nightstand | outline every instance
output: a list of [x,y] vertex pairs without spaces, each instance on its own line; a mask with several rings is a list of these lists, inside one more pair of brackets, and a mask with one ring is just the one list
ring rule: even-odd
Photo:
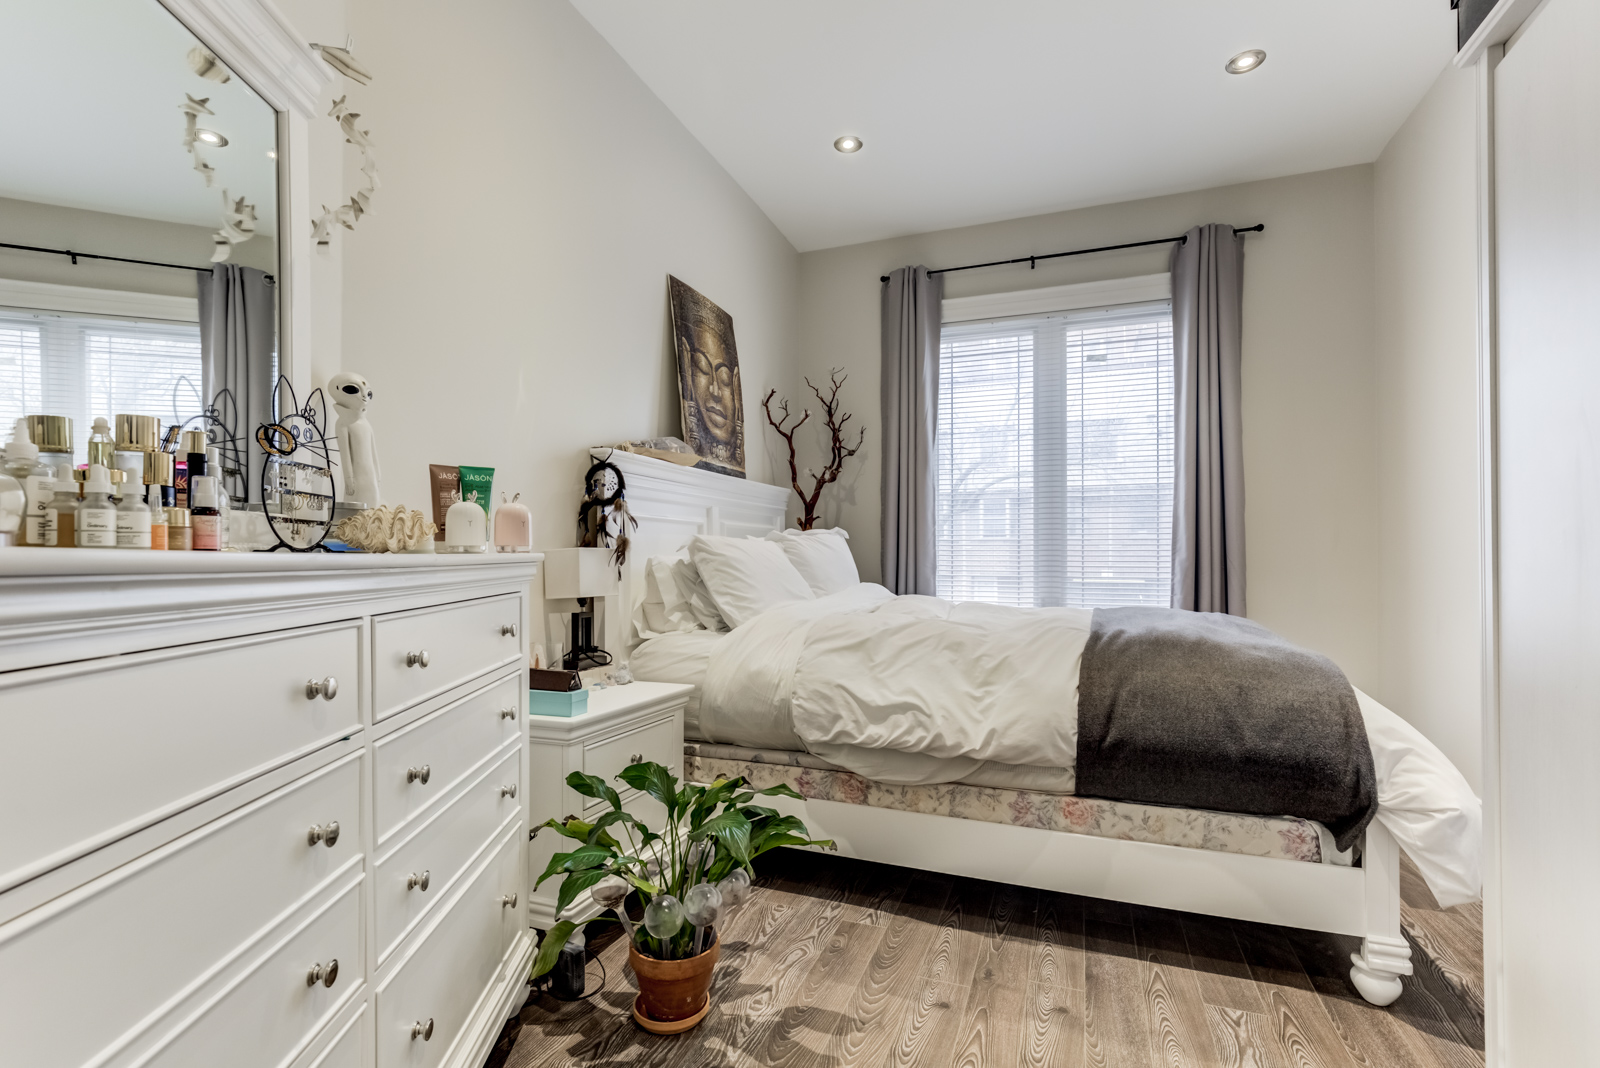
[[[627,766],[642,760],[658,763],[681,776],[683,757],[683,720],[685,703],[695,687],[684,684],[636,682],[589,692],[587,711],[571,718],[529,715],[530,761],[527,790],[529,827],[574,814],[591,821],[610,808],[606,801],[582,796],[566,785],[566,777],[575,770],[598,776],[618,790],[626,809],[659,831],[665,811],[653,798],[625,786],[614,777]],[[555,853],[576,849],[577,843],[547,828],[529,843],[528,921],[530,926],[547,931],[557,920],[554,912],[561,879],[553,876],[537,892],[531,889]],[[561,918],[580,922],[602,912],[586,891],[578,895]]]

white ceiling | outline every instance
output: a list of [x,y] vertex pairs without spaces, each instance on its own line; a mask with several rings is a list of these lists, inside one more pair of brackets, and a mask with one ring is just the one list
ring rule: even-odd
[[[0,39],[5,45],[0,67],[0,196],[150,219],[215,227],[221,225],[223,188],[257,205],[259,234],[275,232],[276,195],[276,118],[273,110],[236,76],[225,86],[194,75],[185,57],[198,41],[155,0],[0,0]],[[221,133],[231,141],[227,147],[202,149],[217,173],[210,189],[183,146],[185,93],[208,100],[214,116],[202,116],[200,125]]]
[[[1454,15],[1446,0],[843,0],[778,3],[733,0],[574,0],[575,5],[801,251],[1373,161],[1454,52]],[[1238,77],[1222,70],[1230,56],[1253,47],[1268,52],[1262,68]],[[854,156],[834,152],[831,141],[845,133],[861,136],[866,146]]]

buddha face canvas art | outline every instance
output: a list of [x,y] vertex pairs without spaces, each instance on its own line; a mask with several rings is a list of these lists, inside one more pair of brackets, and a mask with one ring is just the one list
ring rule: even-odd
[[676,278],[669,276],[670,305],[682,405],[683,438],[702,460],[697,466],[739,477],[745,476],[744,422],[738,359],[731,316],[703,295]]

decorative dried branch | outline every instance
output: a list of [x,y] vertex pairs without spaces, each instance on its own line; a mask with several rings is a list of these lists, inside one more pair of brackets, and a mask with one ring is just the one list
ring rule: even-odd
[[820,473],[808,469],[806,473],[813,483],[809,494],[801,488],[796,456],[795,433],[811,416],[809,409],[804,409],[800,418],[791,426],[787,425],[792,416],[786,398],[777,402],[781,418],[775,417],[772,402],[777,390],[771,390],[762,402],[768,422],[785,440],[788,447],[791,484],[805,509],[799,525],[802,530],[811,530],[817,519],[816,511],[823,489],[840,477],[844,462],[859,451],[864,441],[865,427],[859,428],[856,442],[852,445],[846,444],[845,424],[851,420],[851,414],[840,410],[837,394],[848,377],[838,368],[830,370],[828,395],[806,378],[805,382],[815,395],[822,408],[824,423],[830,436],[828,461]]

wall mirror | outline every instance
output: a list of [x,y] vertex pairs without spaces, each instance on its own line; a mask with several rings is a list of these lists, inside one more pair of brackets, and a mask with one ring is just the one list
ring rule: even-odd
[[[70,417],[75,464],[83,464],[93,418],[129,414],[157,416],[164,427],[197,421],[225,387],[232,399],[219,414],[246,441],[270,410],[272,385],[280,369],[280,132],[284,116],[158,0],[52,0],[0,4],[0,36],[7,44],[0,70],[0,261],[0,424],[8,434],[17,416],[40,414]],[[251,480],[241,471],[228,481],[235,498],[243,499]]]

